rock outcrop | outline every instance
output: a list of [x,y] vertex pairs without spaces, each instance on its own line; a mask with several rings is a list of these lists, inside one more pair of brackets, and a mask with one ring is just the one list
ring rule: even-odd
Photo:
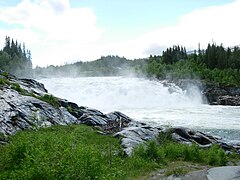
[[164,180],[239,180],[240,178],[240,166],[225,166],[223,167],[205,168],[202,170],[201,170],[190,172],[184,175],[180,175],[174,174],[170,176],[166,177],[164,176],[164,172],[161,172],[164,170],[160,170],[160,172],[155,172],[155,173],[151,175],[148,179],[153,180],[157,180],[161,179]]
[[236,106],[240,106],[240,87],[226,86],[221,86],[200,81],[195,80],[191,80],[184,79],[174,82],[174,83],[184,90],[187,90],[193,87],[195,87],[202,91],[201,92],[203,96],[203,102],[212,105],[225,105]]
[[[120,112],[113,112],[108,114],[104,114],[96,109],[80,106],[72,102],[52,96],[47,91],[44,87],[44,85],[34,80],[28,79],[21,79],[0,70],[0,144],[5,144],[7,141],[6,135],[14,134],[19,131],[29,129],[36,129],[53,125],[84,124],[95,127],[103,134],[110,134],[120,138],[123,148],[128,156],[132,153],[133,148],[141,143],[148,141],[157,137],[159,133],[169,131],[160,127],[153,127],[143,123],[135,121]],[[203,147],[210,146],[217,143],[218,144],[228,151],[232,149],[239,151],[240,147],[239,145],[232,146],[225,143],[219,139],[200,132],[193,131],[185,128],[170,128],[171,134],[173,139],[181,143],[196,143]]]
[[236,106],[240,106],[240,87],[230,87],[228,86],[222,87],[210,84],[206,84],[204,87],[203,94],[207,97],[209,104],[214,105],[225,105]]

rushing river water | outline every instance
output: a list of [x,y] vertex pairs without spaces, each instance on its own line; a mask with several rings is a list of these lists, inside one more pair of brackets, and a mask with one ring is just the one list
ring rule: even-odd
[[118,110],[136,120],[151,123],[152,125],[177,126],[181,126],[204,131],[221,137],[232,142],[240,142],[240,107],[224,106],[211,106],[203,103],[200,91],[197,87],[190,87],[184,91],[174,84],[168,84],[157,81],[151,81],[146,79],[142,79],[130,77],[83,77],[79,78],[62,78],[40,79],[39,81],[43,83],[50,93],[58,97],[63,98],[76,103],[81,106],[86,106],[97,109],[105,113]]

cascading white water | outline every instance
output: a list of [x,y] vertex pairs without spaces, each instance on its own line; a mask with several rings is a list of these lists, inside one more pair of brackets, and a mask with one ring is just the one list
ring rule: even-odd
[[57,96],[62,97],[75,102],[80,105],[87,106],[98,109],[104,111],[110,111],[124,109],[150,109],[163,107],[177,107],[188,106],[193,105],[193,106],[201,104],[202,102],[201,96],[199,90],[193,87],[191,93],[187,93],[186,91],[183,91],[178,87],[173,84],[169,84],[169,86],[164,86],[164,84],[160,82],[143,79],[133,78],[111,77],[88,77],[84,78],[63,78],[43,79],[41,80],[45,85],[49,91]]
[[231,140],[240,142],[240,107],[220,106],[212,106],[203,104],[201,94],[198,88],[193,86],[184,91],[174,84],[168,84],[157,81],[151,81],[146,79],[142,79],[130,77],[81,77],[79,78],[58,78],[44,79],[38,80],[44,84],[48,91],[58,97],[63,98],[76,103],[81,106],[86,106],[97,109],[105,113],[118,110],[124,113],[130,117],[139,121],[149,122],[153,125],[180,126],[207,131]]

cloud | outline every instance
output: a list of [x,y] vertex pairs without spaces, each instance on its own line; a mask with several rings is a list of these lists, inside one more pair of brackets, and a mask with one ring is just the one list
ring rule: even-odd
[[[143,35],[138,39],[136,45],[140,42],[147,44],[146,49],[142,51],[142,55],[150,53],[146,50],[151,49],[152,44],[153,45],[162,47],[163,46],[182,45],[186,46],[190,49],[197,48],[199,42],[201,44],[202,48],[206,47],[208,43],[213,41],[219,44],[223,42],[223,45],[228,46],[240,45],[240,36],[238,35],[240,31],[240,25],[237,21],[237,19],[240,19],[240,0],[237,0],[232,3],[220,6],[214,6],[196,10],[190,13],[180,17],[177,25],[168,27],[161,28]],[[161,48],[158,49],[161,50]]]
[[[75,53],[82,47],[86,46],[90,43],[98,41],[102,34],[103,30],[96,25],[96,16],[91,8],[70,8],[69,0],[24,0],[14,7],[0,8],[0,21],[4,22],[9,25],[14,25],[18,27],[10,30],[0,29],[1,37],[2,40],[7,35],[22,42],[26,42],[26,45],[32,50],[33,62],[36,65],[58,64],[72,58]],[[63,47],[69,48],[67,50]]]
[[213,6],[193,11],[180,17],[174,26],[163,27],[141,35],[139,37],[120,42],[107,42],[102,38],[108,35],[103,36],[104,29],[98,27],[97,22],[97,18],[92,8],[73,8],[70,4],[70,0],[23,0],[14,7],[4,7],[0,8],[0,21],[8,25],[8,29],[0,26],[0,40],[3,45],[5,36],[7,35],[21,42],[25,42],[26,46],[30,48],[32,52],[33,64],[43,66],[54,64],[54,65],[79,60],[93,60],[98,58],[102,55],[115,55],[124,56],[131,59],[145,57],[156,54],[160,54],[164,48],[174,45],[181,45],[186,46],[188,50],[196,49],[199,42],[202,48],[206,47],[208,43],[214,41],[219,44],[222,43],[226,46],[240,45],[240,25],[237,20],[240,19],[240,0],[237,0],[231,3],[219,6]]
[[136,38],[124,42],[116,43],[112,43],[105,46],[105,54],[117,54],[131,59],[149,57],[149,55],[159,55],[164,50],[168,47],[175,45],[181,45],[185,46],[189,50],[193,50],[198,48],[198,45],[200,42],[201,48],[206,48],[208,43],[216,42],[218,44],[223,43],[223,45],[227,47],[230,46],[240,45],[240,38],[239,34],[240,30],[240,25],[237,21],[237,19],[240,19],[240,0],[237,0],[231,3],[219,6],[213,6],[193,11],[180,17],[176,25],[172,26],[163,27],[147,33],[143,34]]

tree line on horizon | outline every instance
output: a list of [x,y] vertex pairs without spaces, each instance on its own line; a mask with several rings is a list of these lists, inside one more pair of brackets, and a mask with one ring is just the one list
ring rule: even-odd
[[216,43],[208,44],[207,48],[195,50],[191,53],[187,52],[185,47],[179,45],[170,47],[163,51],[161,55],[150,55],[149,58],[130,60],[123,57],[108,55],[110,56],[104,56],[94,61],[85,62],[79,61],[75,63],[58,66],[38,67],[32,70],[31,54],[30,50],[26,50],[24,43],[22,44],[6,36],[5,41],[5,45],[1,51],[0,49],[0,69],[1,69],[21,77],[29,75],[34,75],[34,77],[65,76],[116,76],[120,75],[123,76],[133,72],[134,73],[140,76],[155,77],[159,79],[168,79],[172,80],[183,79],[199,79],[218,84],[235,85],[240,85],[240,46],[229,47],[225,48],[222,44],[216,46]]
[[45,67],[36,67],[34,70],[34,74],[37,76],[45,77],[50,76],[74,76],[72,77],[81,76],[123,76],[128,74],[132,72],[132,68],[137,68],[135,67],[141,66],[141,67],[146,64],[146,59],[141,59],[129,60],[124,57],[117,56],[111,55],[107,55],[109,56],[103,56],[97,60],[84,62],[80,61],[76,62],[76,63],[57,66],[49,65],[51,66]]
[[1,69],[8,72],[20,77],[25,77],[30,75],[32,71],[31,52],[29,49],[26,49],[25,44],[25,43],[22,44],[17,41],[18,40],[15,41],[8,36],[6,36],[4,46],[2,50],[0,50],[0,69]]
[[196,50],[192,53],[188,54],[184,47],[174,46],[166,49],[161,56],[150,56],[150,57],[143,71],[149,76],[154,76],[160,79],[197,79],[201,79],[206,81],[215,83],[219,84],[232,85],[240,85],[240,47],[238,46],[224,48],[222,44],[217,46],[215,43],[210,44],[210,42],[205,50],[200,49]]

